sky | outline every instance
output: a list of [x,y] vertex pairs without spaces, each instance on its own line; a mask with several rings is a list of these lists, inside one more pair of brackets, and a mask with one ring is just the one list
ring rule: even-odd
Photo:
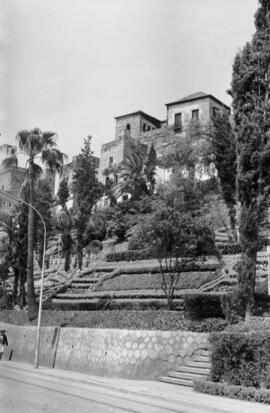
[[0,76],[0,123],[1,143],[14,144],[17,130],[39,127],[43,130],[51,130],[57,132],[59,148],[71,157],[79,153],[85,137],[91,135],[94,154],[99,157],[101,144],[114,140],[115,124],[114,116],[141,110],[162,120],[166,118],[165,104],[198,91],[212,94],[230,106],[230,98],[226,92],[230,85],[233,61],[236,53],[251,37],[254,30],[254,14],[257,8],[257,0],[61,0],[0,0],[0,51],[1,55]]

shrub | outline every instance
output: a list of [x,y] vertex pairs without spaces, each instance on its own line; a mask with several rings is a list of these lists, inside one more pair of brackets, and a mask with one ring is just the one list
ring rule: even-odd
[[257,292],[256,294],[255,292],[255,302],[254,315],[259,316],[260,316],[269,311],[270,305],[270,297],[268,294],[262,293]]
[[270,390],[264,389],[258,389],[251,387],[246,387],[233,385],[229,385],[225,383],[217,383],[209,381],[194,381],[194,390],[198,392],[214,395],[229,397],[237,399],[246,400],[263,403],[270,404]]
[[230,293],[226,294],[224,294],[221,298],[221,307],[224,315],[227,321],[232,324],[237,323],[240,319],[244,317],[245,312],[245,308],[244,303],[238,291],[239,290],[236,290]]
[[142,228],[139,224],[138,226],[136,226],[129,240],[128,245],[128,250],[138,250],[147,249],[147,245],[145,241],[144,241]]
[[219,381],[237,385],[257,387],[263,387],[270,388],[270,384],[268,374],[270,363],[270,331],[262,331],[254,333],[232,333],[228,332],[218,333],[213,333],[209,336],[212,349],[211,380],[215,382]]
[[12,307],[12,296],[10,295],[5,295],[7,294],[0,296],[0,307],[1,311],[3,309],[11,309]]
[[[232,324],[236,323],[243,319],[245,314],[245,303],[240,294],[238,290],[225,294],[221,298],[221,304],[222,310],[226,319]],[[254,311],[254,315],[258,316],[262,315],[269,310],[270,304],[270,298],[268,294],[256,292],[255,295],[255,302],[253,310]]]
[[228,326],[225,331],[237,333],[242,332],[251,332],[263,330],[264,331],[270,330],[270,318],[266,317],[252,317],[248,320],[242,321],[237,324]]
[[125,251],[113,253],[110,253],[106,255],[106,261],[110,262],[129,261],[134,261],[141,260],[150,259],[154,258],[150,251],[146,250],[128,250],[130,251]]
[[204,293],[199,293],[195,294],[186,294],[184,297],[184,308],[186,316],[191,319],[196,320],[200,320],[211,317],[224,318],[224,315],[221,306],[221,294],[217,293],[216,294]]
[[208,319],[197,321],[187,320],[186,323],[186,329],[189,331],[201,333],[212,332],[224,331],[228,326],[228,322],[226,320],[219,318],[206,318]]
[[223,245],[218,245],[218,248],[220,252],[224,255],[231,255],[240,254],[242,251],[242,249],[241,245],[237,244],[225,244]]

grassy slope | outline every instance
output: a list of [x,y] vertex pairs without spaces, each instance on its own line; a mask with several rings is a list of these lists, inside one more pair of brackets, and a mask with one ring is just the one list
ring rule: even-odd
[[[112,291],[131,290],[135,290],[160,289],[161,287],[162,277],[160,273],[152,274],[123,274],[115,278],[106,280],[96,291]],[[215,279],[217,276],[214,272],[207,271],[203,272],[190,272],[181,274],[176,289],[195,289],[199,288],[206,283]]]

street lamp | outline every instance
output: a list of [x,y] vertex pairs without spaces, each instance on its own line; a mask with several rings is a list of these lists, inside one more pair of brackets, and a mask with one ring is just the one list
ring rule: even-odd
[[0,190],[0,198],[12,200],[26,205],[34,210],[40,218],[42,222],[44,229],[43,253],[41,280],[39,300],[38,320],[37,327],[37,334],[35,352],[34,364],[34,368],[38,368],[39,362],[40,337],[41,323],[42,302],[43,292],[44,271],[45,267],[45,263],[46,241],[47,235],[46,230],[46,226],[43,218],[39,211],[32,205],[25,201],[21,199],[19,199],[2,190]]

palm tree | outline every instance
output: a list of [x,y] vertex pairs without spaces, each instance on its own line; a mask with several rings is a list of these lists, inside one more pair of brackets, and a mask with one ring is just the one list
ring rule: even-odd
[[117,198],[121,195],[125,193],[130,193],[133,200],[137,200],[146,195],[150,195],[147,183],[147,179],[144,171],[145,159],[145,155],[141,149],[137,147],[137,149],[131,152],[121,164],[119,167],[118,174],[119,182],[113,186],[113,190]]
[[[38,127],[31,130],[22,130],[17,133],[16,139],[18,143],[19,152],[27,156],[27,161],[28,169],[27,180],[29,191],[29,202],[32,206],[34,203],[34,186],[40,175],[41,175],[42,169],[36,162],[38,159],[48,168],[53,171],[61,171],[64,159],[66,156],[60,150],[56,148],[56,133],[50,131],[42,132]],[[28,237],[27,260],[27,287],[28,317],[30,321],[37,317],[38,307],[35,296],[33,273],[34,251],[34,213],[32,208],[28,208]],[[16,150],[14,148],[9,155],[3,162],[4,168],[16,167],[18,162]]]

